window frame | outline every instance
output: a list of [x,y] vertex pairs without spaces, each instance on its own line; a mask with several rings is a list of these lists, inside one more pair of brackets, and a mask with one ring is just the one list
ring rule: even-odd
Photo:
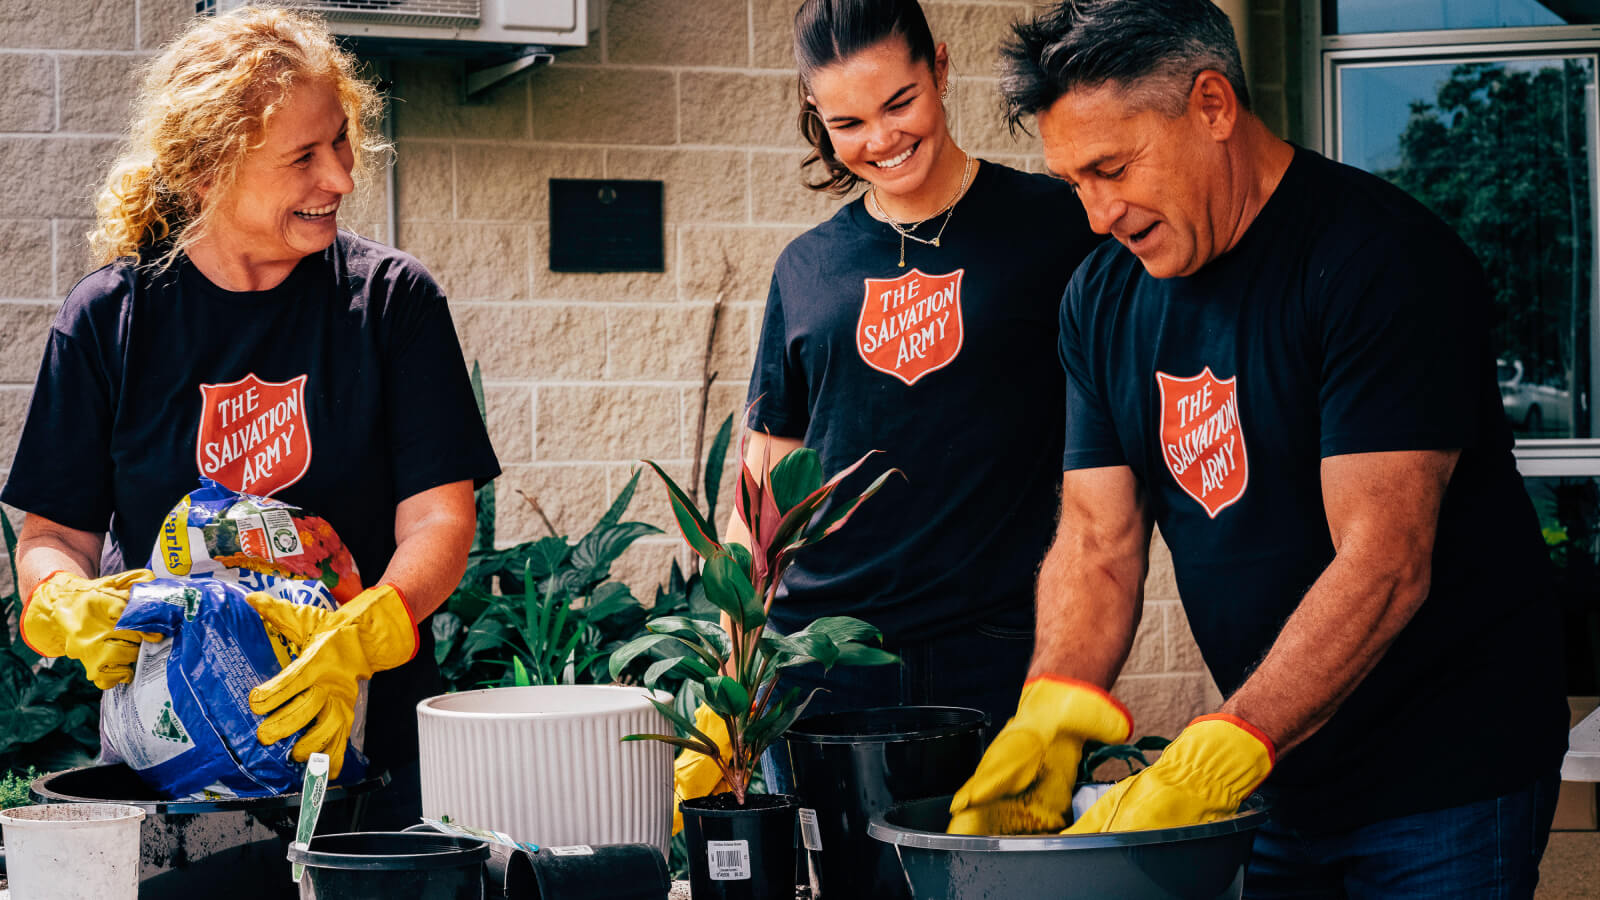
[[[1600,25],[1556,26],[1323,35],[1324,8],[1335,0],[1300,0],[1302,24],[1302,76],[1305,93],[1302,125],[1307,144],[1331,159],[1339,159],[1339,72],[1340,67],[1414,63],[1424,64],[1459,59],[1505,59],[1563,55],[1591,55],[1600,79]],[[1589,438],[1518,438],[1513,446],[1519,472],[1525,477],[1600,477],[1600,437]],[[1600,153],[1590,161],[1592,252],[1594,291],[1600,291]],[[1600,343],[1600,321],[1591,322],[1591,366],[1600,366],[1596,345]],[[1591,142],[1600,149],[1600,119],[1599,115],[1591,125]],[[1590,405],[1600,403],[1600,397],[1591,388]]]

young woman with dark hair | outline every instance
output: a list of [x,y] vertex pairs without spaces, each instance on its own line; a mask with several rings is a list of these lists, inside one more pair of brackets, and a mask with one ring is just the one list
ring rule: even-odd
[[[982,709],[997,727],[1009,717],[1031,656],[1033,579],[1052,532],[1063,435],[1063,376],[1056,354],[1058,304],[1069,276],[1097,241],[1065,184],[971,156],[952,137],[945,102],[952,65],[946,45],[936,42],[916,0],[805,0],[794,19],[801,129],[813,148],[803,165],[813,189],[844,195],[866,186],[834,215],[789,243],[776,262],[750,392],[746,459],[754,472],[801,445],[818,451],[825,473],[835,473],[868,451],[882,451],[850,479],[858,488],[890,466],[904,472],[854,515],[844,538],[799,553],[771,610],[771,626],[781,634],[823,615],[856,615],[883,630],[886,647],[904,660],[900,666],[799,668],[785,672],[784,687],[820,688],[807,712],[935,703]],[[708,764],[678,785],[692,797],[715,789],[716,770]],[[728,540],[748,542],[736,514],[728,529]],[[682,769],[706,757],[685,753]]]

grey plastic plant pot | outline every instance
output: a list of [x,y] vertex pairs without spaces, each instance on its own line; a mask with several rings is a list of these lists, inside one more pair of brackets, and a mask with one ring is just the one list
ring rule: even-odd
[[895,846],[913,898],[948,900],[1002,897],[1012,900],[1084,900],[1106,898],[1125,900],[1208,900],[1240,897],[1255,830],[1267,820],[1265,802],[1253,795],[1236,816],[1212,823],[1178,828],[1078,836],[971,836],[947,834],[949,796],[898,804],[868,823],[869,836]]

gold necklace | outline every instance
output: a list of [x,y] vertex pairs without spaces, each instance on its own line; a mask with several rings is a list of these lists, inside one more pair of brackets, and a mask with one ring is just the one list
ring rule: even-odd
[[[908,238],[914,241],[935,247],[940,247],[940,239],[952,216],[956,205],[968,186],[972,167],[972,157],[964,152],[965,159],[962,179],[957,189],[945,206],[925,219],[905,226],[895,220],[882,205],[876,195],[876,185],[869,192],[869,197],[882,217],[901,238],[898,267],[905,268],[905,242]],[[944,212],[944,219],[935,235],[931,239],[917,236],[911,232],[936,216]]]

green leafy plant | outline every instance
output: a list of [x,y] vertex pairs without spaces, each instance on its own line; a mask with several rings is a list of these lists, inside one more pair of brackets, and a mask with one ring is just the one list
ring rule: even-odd
[[29,785],[39,774],[38,770],[30,766],[25,772],[21,771],[8,772],[0,782],[0,810],[30,804]]
[[[613,679],[608,662],[614,650],[641,634],[651,618],[678,616],[715,620],[716,610],[706,602],[699,572],[684,573],[675,561],[666,584],[658,587],[650,604],[639,601],[626,585],[610,580],[610,565],[639,538],[662,531],[653,525],[621,521],[638,485],[636,473],[594,527],[576,542],[556,534],[501,550],[493,549],[493,500],[478,505],[480,545],[471,552],[467,572],[441,612],[434,617],[435,653],[448,689],[459,690],[484,686],[565,683],[604,683]],[[704,466],[708,517],[714,514],[733,421],[730,415],[721,425]],[[619,674],[623,681],[636,681],[643,675],[643,665]],[[670,676],[659,686],[676,693],[682,678]]]
[[11,576],[12,591],[0,597],[0,772],[35,765],[48,771],[87,764],[99,750],[98,722],[101,692],[90,683],[80,662],[69,658],[43,659],[21,640],[19,621],[23,604],[15,564],[16,536],[6,516],[0,512],[0,526]]
[[1574,695],[1594,694],[1600,687],[1600,591],[1595,588],[1600,582],[1600,479],[1588,478],[1554,478],[1539,495],[1544,501],[1540,513],[1544,522],[1543,533],[1553,568],[1553,591],[1563,608],[1567,666],[1567,693]]
[[[606,678],[604,623],[638,604],[625,585],[610,580],[610,565],[639,538],[662,531],[646,523],[621,521],[637,486],[636,472],[595,526],[574,543],[562,535],[552,535],[499,550],[473,550],[463,580],[433,621],[436,657],[447,685],[455,689],[485,685],[592,683]],[[486,587],[498,583],[501,593]]]
[[863,464],[870,453],[825,482],[817,452],[805,447],[789,453],[774,467],[762,462],[771,475],[763,482],[742,462],[735,506],[750,532],[752,546],[717,540],[715,528],[683,490],[655,463],[647,461],[665,483],[674,515],[687,543],[703,561],[702,577],[706,599],[725,616],[729,626],[682,616],[659,617],[647,623],[648,634],[627,643],[610,657],[610,670],[616,677],[640,657],[655,656],[644,675],[644,685],[653,687],[667,673],[682,673],[694,698],[707,704],[727,726],[732,751],[725,755],[677,704],[654,703],[681,734],[635,734],[624,740],[654,739],[705,754],[716,761],[739,804],[743,805],[758,756],[800,716],[810,699],[796,687],[781,693],[777,685],[783,668],[809,663],[869,665],[896,662],[898,657],[870,644],[882,638],[873,626],[851,617],[823,617],[790,636],[771,633],[764,628],[779,583],[795,552],[840,530],[863,501],[875,493],[896,470],[886,471],[854,498],[834,498],[837,486]]

